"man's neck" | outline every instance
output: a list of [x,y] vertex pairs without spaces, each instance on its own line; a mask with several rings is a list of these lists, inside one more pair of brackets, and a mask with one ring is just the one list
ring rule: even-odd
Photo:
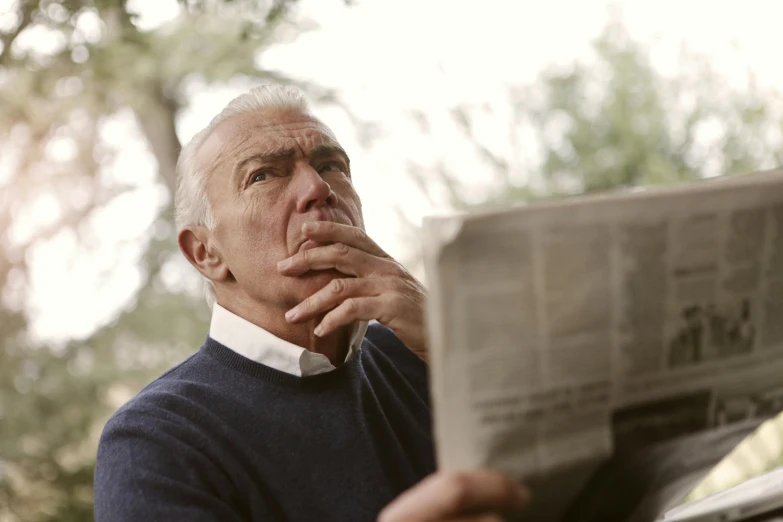
[[301,347],[311,352],[325,355],[334,366],[338,367],[344,362],[347,356],[351,339],[351,325],[340,328],[335,332],[324,337],[318,337],[313,333],[315,328],[324,317],[320,316],[308,322],[299,324],[291,324],[286,321],[282,310],[265,308],[257,305],[249,306],[243,301],[233,302],[218,302],[222,307],[269,332],[279,338]]

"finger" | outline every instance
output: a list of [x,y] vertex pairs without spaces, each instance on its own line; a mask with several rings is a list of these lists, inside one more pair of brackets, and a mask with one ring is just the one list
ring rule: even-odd
[[286,320],[291,323],[300,323],[331,310],[350,297],[363,296],[373,297],[380,295],[386,286],[384,280],[380,278],[342,278],[333,280],[323,288],[300,303],[285,314]]
[[281,274],[294,277],[302,274],[310,270],[319,270],[336,269],[344,274],[359,277],[366,277],[377,273],[388,272],[392,271],[391,261],[374,256],[368,253],[341,243],[334,244],[318,247],[302,251],[279,263],[277,268]]
[[382,512],[381,521],[412,520],[428,521],[455,518],[476,512],[483,513],[514,513],[522,509],[529,502],[529,494],[526,489],[503,474],[490,471],[437,473],[429,477],[417,486],[405,492]]
[[366,252],[375,256],[387,258],[389,257],[366,233],[363,229],[355,226],[326,221],[321,221],[317,222],[310,222],[303,225],[302,232],[305,237],[320,242],[325,242],[342,243]]
[[314,330],[314,334],[320,337],[325,336],[335,331],[342,326],[348,325],[361,320],[369,321],[375,319],[379,319],[388,306],[385,302],[389,300],[388,296],[382,295],[374,297],[352,297],[347,299],[334,309],[328,313]]

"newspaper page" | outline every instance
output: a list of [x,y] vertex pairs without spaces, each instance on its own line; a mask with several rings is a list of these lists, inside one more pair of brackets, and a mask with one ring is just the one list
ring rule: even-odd
[[501,470],[531,486],[535,500],[524,521],[650,521],[683,499],[699,480],[764,420],[783,409],[783,315],[783,170],[727,179],[701,181],[679,187],[582,198],[487,213],[427,218],[423,230],[426,275],[430,293],[428,310],[435,433],[439,467],[447,469],[491,468]]

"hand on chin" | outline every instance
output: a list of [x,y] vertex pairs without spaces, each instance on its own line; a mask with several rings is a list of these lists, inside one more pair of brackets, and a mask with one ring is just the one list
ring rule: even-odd
[[313,333],[318,336],[328,335],[342,327],[360,320],[368,321],[374,319],[392,329],[409,349],[426,361],[428,357],[424,325],[423,308],[425,296],[424,288],[403,266],[388,255],[358,227],[331,222],[317,222],[304,224],[301,232],[308,240],[296,254],[278,263],[279,274],[293,278],[303,278],[311,280],[310,294],[285,313],[285,320],[294,325],[320,319]]
[[292,284],[296,286],[296,292],[297,304],[303,300],[309,297],[325,287],[333,280],[339,278],[344,278],[347,276],[335,269],[327,269],[325,270],[310,270],[302,274],[295,277],[295,281],[288,281],[288,284]]

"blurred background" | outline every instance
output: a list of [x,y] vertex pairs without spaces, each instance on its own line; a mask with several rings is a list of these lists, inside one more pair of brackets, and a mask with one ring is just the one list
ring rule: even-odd
[[740,175],[783,165],[783,69],[781,65],[783,3],[772,1],[585,1],[309,0],[294,1],[142,0],[0,0],[0,521],[91,521],[93,465],[98,435],[109,414],[156,376],[197,349],[205,337],[209,315],[195,271],[181,257],[175,243],[172,211],[175,163],[179,149],[233,97],[253,86],[273,81],[300,85],[316,103],[316,114],[331,126],[352,158],[355,185],[363,200],[368,233],[421,277],[416,230],[425,214],[460,209],[503,206],[580,193],[678,182],[720,175]]

